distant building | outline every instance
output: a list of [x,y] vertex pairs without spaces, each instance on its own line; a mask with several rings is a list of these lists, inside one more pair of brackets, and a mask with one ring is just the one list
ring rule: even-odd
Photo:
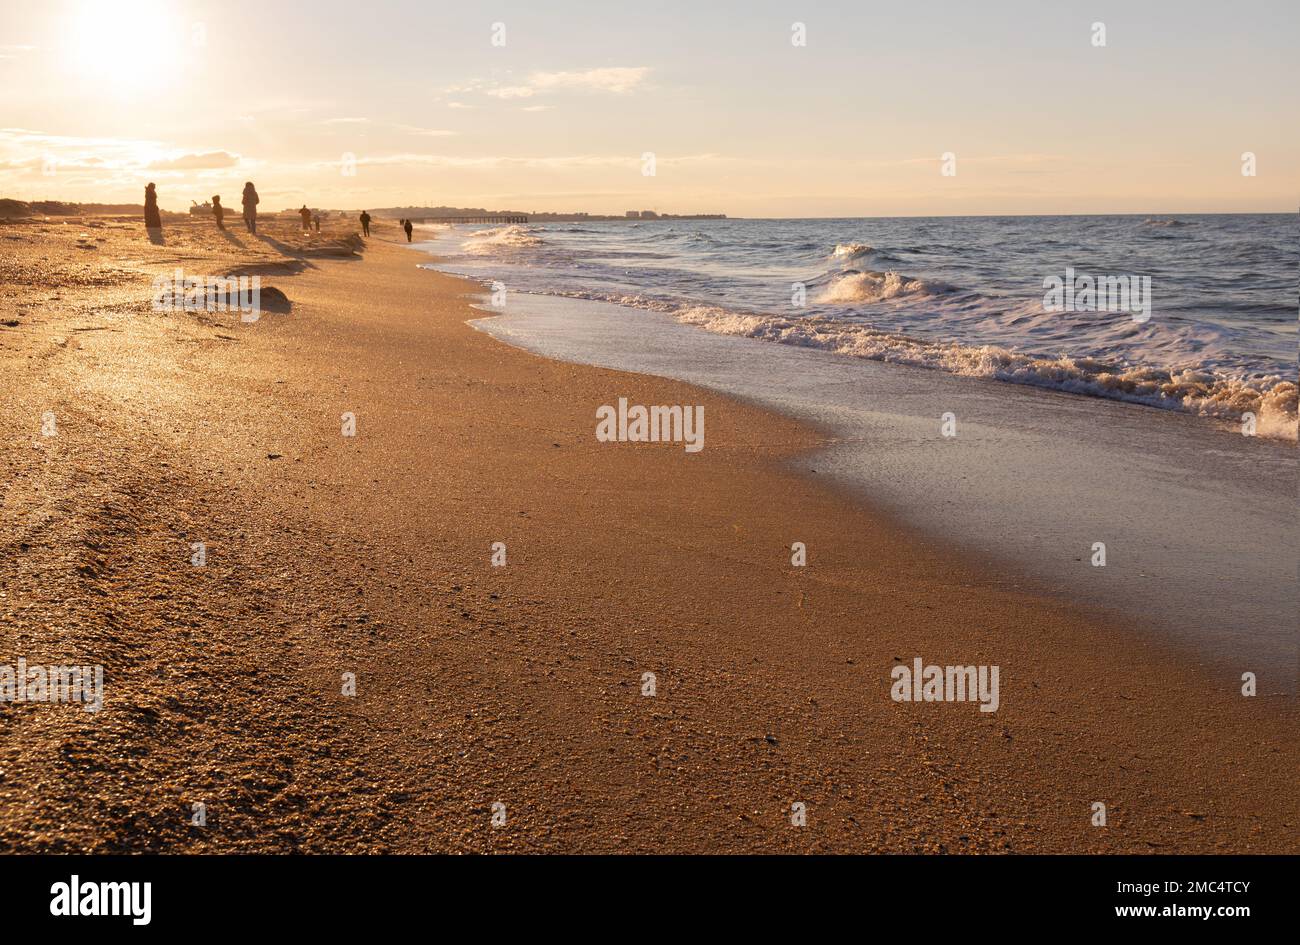
[[644,219],[654,219],[658,217],[658,215],[655,211],[651,210],[644,210],[640,212],[640,217]]
[[627,218],[640,218],[640,212],[635,210],[630,210],[625,213]]

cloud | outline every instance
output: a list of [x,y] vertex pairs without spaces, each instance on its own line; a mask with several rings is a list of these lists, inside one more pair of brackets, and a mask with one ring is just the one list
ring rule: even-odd
[[486,94],[495,97],[503,99],[532,97],[537,91],[530,86],[510,86],[487,90]]
[[[596,92],[615,94],[625,94],[635,90],[643,84],[651,71],[650,67],[606,67],[581,71],[533,72],[524,83],[484,89],[485,94],[502,99],[530,98],[536,95],[560,91]],[[462,90],[473,90],[479,87],[476,82],[458,88]]]
[[82,137],[55,134],[19,128],[0,128],[0,179],[21,179],[39,176],[55,180],[60,188],[84,187],[120,193],[137,188],[142,180],[182,180],[188,177],[201,179],[249,163],[238,155],[224,150],[193,151],[144,139]]
[[325,119],[322,123],[327,125],[340,124],[351,124],[368,123],[370,119],[362,117],[338,117],[336,118]]
[[[1063,155],[1039,153],[1024,153],[1000,155],[967,155],[958,153],[956,156],[959,162],[967,164],[988,164],[1004,166],[1054,164],[1067,160]],[[893,161],[884,161],[870,162],[882,166],[905,165],[919,165],[926,166],[938,164],[942,157],[931,155]]]
[[[356,164],[371,166],[433,166],[447,168],[489,169],[506,168],[527,168],[555,170],[600,167],[619,167],[634,169],[641,167],[641,155],[606,155],[592,154],[544,157],[534,156],[492,156],[470,157],[409,153],[362,157]],[[711,153],[658,158],[659,166],[713,165],[732,162],[736,159]],[[340,162],[318,162],[310,166],[316,168],[338,168]]]
[[49,174],[62,174],[73,171],[85,171],[109,169],[115,166],[102,159],[90,157],[67,159],[48,157],[33,157],[24,159],[17,159],[0,161],[0,169],[15,171],[22,170],[37,171]]
[[538,90],[575,89],[598,91],[622,94],[631,91],[643,83],[651,70],[647,67],[608,67],[576,72],[538,72],[529,77],[529,85]]
[[38,166],[60,172],[66,169],[98,167],[121,169],[138,168],[167,154],[160,142],[135,139],[101,138],[60,135],[20,128],[0,128],[0,156],[7,157],[9,167]]
[[475,107],[458,101],[452,101],[447,103],[447,107],[451,109],[470,109]]
[[398,130],[410,134],[434,137],[445,137],[458,135],[459,131],[440,129],[429,129],[411,125],[399,124],[394,127]]
[[551,110],[556,106],[541,104],[524,106],[520,110],[527,112],[538,112]]
[[226,168],[236,166],[239,162],[239,156],[223,150],[198,153],[190,153],[153,161],[147,167],[151,170],[194,170]]

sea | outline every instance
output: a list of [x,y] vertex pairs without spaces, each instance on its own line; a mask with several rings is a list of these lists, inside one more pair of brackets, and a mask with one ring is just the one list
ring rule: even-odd
[[1224,214],[1163,216],[1056,216],[770,220],[649,220],[531,224],[426,230],[445,270],[500,284],[508,291],[594,300],[663,313],[703,331],[821,349],[852,358],[896,363],[1180,411],[1234,423],[1253,413],[1259,435],[1296,438],[1298,323],[1300,304],[1300,214]]
[[[1231,681],[1247,670],[1263,674],[1273,691],[1295,692],[1300,661],[1300,541],[1296,436],[1299,225],[1294,214],[752,220],[644,220],[423,228],[414,264],[470,277],[483,285],[473,327],[544,357],[678,379],[805,420],[826,434],[823,448],[787,460],[796,472],[859,493],[874,508],[938,543],[973,554],[1010,587],[1034,588],[1143,629],[1140,643],[1180,649]],[[708,433],[704,450],[677,461],[713,462]]]

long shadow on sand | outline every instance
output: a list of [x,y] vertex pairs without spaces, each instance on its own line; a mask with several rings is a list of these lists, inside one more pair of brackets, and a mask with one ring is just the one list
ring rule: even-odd
[[291,246],[267,235],[256,234],[255,238],[262,241],[282,255],[300,261],[307,268],[317,268],[310,260],[314,258],[323,258],[345,260],[357,260],[361,259],[354,244],[349,244],[347,240],[331,241],[319,246],[302,249]]
[[268,235],[254,234],[254,238],[263,242],[282,255],[299,261],[303,268],[316,268],[316,266],[308,260],[305,253]]

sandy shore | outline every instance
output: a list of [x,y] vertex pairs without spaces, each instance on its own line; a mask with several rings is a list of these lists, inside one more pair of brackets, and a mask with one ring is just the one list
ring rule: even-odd
[[[1050,600],[902,529],[852,496],[788,471],[782,460],[818,446],[821,433],[771,413],[679,382],[553,362],[512,349],[467,326],[469,283],[421,270],[388,223],[354,256],[342,230],[304,239],[291,223],[263,223],[265,240],[184,223],[152,245],[136,224],[80,221],[0,225],[3,502],[0,518],[0,663],[103,664],[105,707],[0,703],[0,849],[14,851],[1295,852],[1299,813],[1294,700],[1268,691],[1243,699],[1238,683],[1177,660],[1136,628]],[[293,303],[248,325],[232,313],[155,313],[149,306],[151,278],[179,266],[194,274],[259,273]],[[641,404],[704,404],[708,447],[690,455],[678,445],[597,443],[593,411],[622,397]],[[999,665],[1001,707],[890,701],[891,670],[920,656],[927,662]],[[808,567],[790,567],[793,541],[807,543]],[[492,543],[506,543],[507,566],[491,567]],[[342,414],[356,414],[356,436],[341,435]],[[791,825],[794,803],[806,804],[807,826]],[[1093,826],[1093,803],[1107,805],[1107,826]],[[656,674],[656,695],[642,696],[644,673]],[[356,696],[341,694],[345,673],[356,674]],[[203,568],[190,563],[195,542],[207,549]]]

